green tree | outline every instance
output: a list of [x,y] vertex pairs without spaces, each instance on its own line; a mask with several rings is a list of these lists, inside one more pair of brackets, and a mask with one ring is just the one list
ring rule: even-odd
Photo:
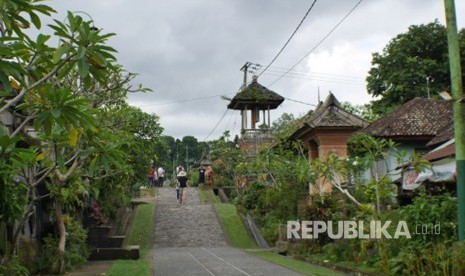
[[342,107],[347,111],[355,115],[360,117],[368,122],[372,122],[379,118],[379,114],[375,114],[373,111],[372,106],[371,104],[358,105],[354,105],[349,102],[342,102]]
[[[369,94],[380,99],[372,101],[372,105],[374,113],[379,114],[384,114],[392,110],[398,106],[416,97],[427,97],[427,86],[429,86],[431,97],[437,97],[437,92],[450,90],[447,40],[445,27],[436,21],[425,25],[414,25],[410,26],[407,32],[398,35],[387,44],[382,53],[373,53],[372,66],[368,74],[367,81],[367,90]],[[459,33],[460,45],[465,46],[465,31],[463,28]],[[462,47],[462,55],[465,54],[465,47]]]
[[356,176],[361,171],[368,170],[371,176],[371,180],[366,183],[356,183],[363,187],[366,195],[367,193],[369,198],[372,193],[376,204],[376,209],[379,214],[380,207],[383,202],[385,203],[397,195],[394,185],[389,177],[388,164],[388,160],[392,158],[395,159],[402,172],[412,166],[418,173],[428,167],[429,162],[420,158],[420,156],[413,152],[409,157],[405,151],[398,150],[398,145],[391,140],[380,138],[376,138],[366,134],[357,134],[352,136],[349,142],[349,154],[350,156],[348,164],[352,174]]
[[229,131],[225,131],[218,139],[210,142],[209,145],[209,150],[208,154],[212,162],[212,167],[215,174],[215,185],[219,186],[224,185],[234,185],[244,171],[239,168],[240,164],[244,164],[244,152],[238,149],[238,148],[234,142],[229,140]]
[[141,180],[145,181],[149,164],[151,160],[158,160],[165,150],[161,137],[163,129],[159,123],[159,117],[155,114],[149,114],[145,113],[138,108],[129,106],[125,104],[118,106],[114,106],[111,112],[105,112],[107,117],[104,121],[114,122],[114,125],[117,125],[113,131],[114,132],[118,131],[123,138],[121,142],[123,142],[122,149],[125,153],[127,164],[131,167],[131,171],[135,174],[131,175],[130,183],[140,183]]
[[[33,0],[1,1],[0,22],[0,83],[0,113],[14,114],[21,119],[21,124],[0,128],[0,157],[1,163],[0,178],[2,190],[9,193],[0,206],[2,210],[2,220],[12,227],[13,237],[9,251],[14,252],[18,236],[27,218],[33,214],[33,207],[37,200],[36,188],[38,184],[47,181],[50,192],[48,196],[54,201],[54,215],[58,230],[57,256],[55,260],[56,272],[64,273],[64,253],[66,249],[66,225],[64,219],[75,207],[81,205],[83,196],[90,193],[97,197],[99,188],[110,193],[117,193],[122,189],[99,185],[106,179],[105,183],[119,183],[120,187],[132,182],[129,177],[136,166],[126,166],[123,156],[128,156],[131,152],[123,151],[136,143],[158,137],[162,131],[158,123],[158,118],[127,107],[119,108],[124,104],[127,93],[133,91],[148,91],[142,86],[132,90],[131,83],[135,74],[125,72],[112,54],[116,50],[106,45],[107,39],[112,36],[92,27],[93,23],[69,12],[64,22],[56,21],[50,27],[55,31],[54,35],[60,42],[56,48],[47,44],[51,36],[40,34],[33,40],[22,31],[33,25],[40,29],[41,23],[38,14],[51,15],[52,9]],[[25,18],[25,14],[29,15],[32,24]],[[13,178],[20,179],[15,184]],[[140,148],[138,154],[145,152]]]
[[272,122],[272,124],[271,128],[274,133],[285,131],[289,128],[289,125],[293,123],[295,120],[294,116],[292,113],[288,113],[284,112],[279,118]]

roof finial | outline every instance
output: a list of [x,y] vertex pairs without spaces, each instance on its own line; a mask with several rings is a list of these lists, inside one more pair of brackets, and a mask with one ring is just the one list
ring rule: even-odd
[[317,89],[318,93],[318,98],[317,99],[319,104],[321,102],[320,95],[320,88],[318,85]]
[[254,75],[252,77],[252,82],[256,83],[258,78],[258,76]]

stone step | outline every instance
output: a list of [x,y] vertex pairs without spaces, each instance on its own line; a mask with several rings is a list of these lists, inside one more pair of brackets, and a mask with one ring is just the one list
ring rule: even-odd
[[188,188],[186,204],[182,205],[176,202],[176,194],[174,188],[159,188],[157,196],[157,203],[155,219],[154,242],[154,247],[181,247],[185,246],[189,247],[196,246],[227,246],[221,226],[218,221],[216,214],[211,204],[202,204],[198,192],[197,188]]
[[92,250],[90,256],[89,255],[89,260],[93,261],[98,260],[107,260],[126,259],[130,259],[135,260],[139,259],[140,255],[140,246],[138,245],[131,245],[133,246],[129,246],[122,248],[96,248]]

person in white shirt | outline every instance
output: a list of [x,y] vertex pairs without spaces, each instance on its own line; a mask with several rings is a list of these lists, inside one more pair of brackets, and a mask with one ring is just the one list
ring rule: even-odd
[[164,179],[164,174],[165,172],[163,168],[161,167],[159,167],[157,171],[158,177],[158,183],[159,187],[163,187]]

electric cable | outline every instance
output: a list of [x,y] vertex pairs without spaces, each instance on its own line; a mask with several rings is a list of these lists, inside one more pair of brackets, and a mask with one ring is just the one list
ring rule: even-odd
[[[298,79],[303,79],[319,81],[333,83],[339,83],[351,85],[365,85],[365,82],[359,81],[342,80],[338,79],[326,78],[316,77],[309,75],[305,76],[305,75],[300,76],[298,75],[289,75],[289,74],[282,77]],[[281,74],[269,72],[271,73],[265,73],[265,75],[276,76],[281,76],[279,75]]]
[[[224,96],[224,95],[219,94],[217,95],[207,96],[181,100],[166,102],[155,104],[147,104],[137,105],[137,107],[155,106],[159,106],[173,104],[185,102],[194,101],[200,100],[207,99]],[[224,94],[227,95],[231,95],[234,93],[230,93],[228,94]]]
[[262,75],[274,62],[276,60],[286,47],[294,36],[305,20],[310,12],[313,8],[317,1],[318,0],[314,0],[313,2],[300,22],[293,32],[284,45],[276,55],[260,74],[259,73],[258,77]]
[[268,86],[268,87],[272,85],[278,81],[292,70],[306,58],[316,49],[337,29],[342,23],[363,1],[364,0],[359,0],[349,12],[331,29],[314,47],[303,57],[289,69],[279,77],[271,83]]
[[206,142],[206,141],[210,136],[216,129],[225,116],[229,109],[226,109],[224,113],[223,114],[220,119],[210,133],[204,138],[204,142]]
[[316,105],[314,104],[304,102],[297,100],[292,99],[285,97],[284,97],[286,100],[294,102],[303,104],[316,107]]

